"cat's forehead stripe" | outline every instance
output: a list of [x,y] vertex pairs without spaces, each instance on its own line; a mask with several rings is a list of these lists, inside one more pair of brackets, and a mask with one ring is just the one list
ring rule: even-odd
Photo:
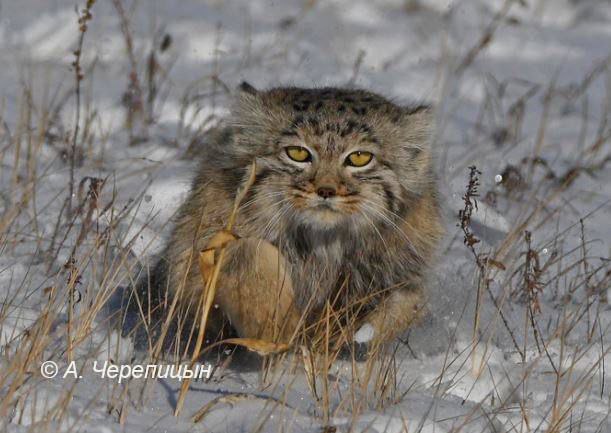
[[298,129],[306,129],[313,135],[319,137],[326,133],[330,133],[338,135],[339,137],[344,138],[352,134],[359,134],[364,141],[378,144],[380,142],[374,133],[372,127],[367,123],[353,118],[330,120],[323,122],[317,117],[306,117],[299,115],[292,119],[290,127],[283,129],[279,134],[283,136],[298,136]]
[[[397,125],[401,123],[403,117],[418,111],[427,106],[417,106],[411,111],[398,106],[381,96],[366,91],[358,90],[326,88],[312,89],[282,88],[271,89],[267,94],[272,105],[278,104],[302,121],[304,116],[308,117],[315,116],[321,119],[327,118],[336,118],[341,123],[345,117],[355,117],[361,122],[366,121],[373,117],[380,119],[386,119],[389,123]],[[296,121],[293,126],[297,126],[302,122]],[[373,136],[371,142],[379,142]]]
[[334,89],[329,88],[315,89],[305,89],[284,88],[271,90],[270,94],[278,98],[286,104],[291,106],[297,111],[306,111],[310,109],[317,111],[330,104],[335,105],[341,110],[345,110],[347,106],[354,106],[357,112],[367,111],[367,107],[375,109],[379,109],[384,106],[387,108],[397,108],[392,103],[381,96],[360,90]]

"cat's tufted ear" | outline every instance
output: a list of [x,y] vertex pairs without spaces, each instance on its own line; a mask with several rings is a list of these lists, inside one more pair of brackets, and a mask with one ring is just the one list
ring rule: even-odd
[[256,95],[259,93],[258,90],[249,83],[245,81],[242,81],[240,85],[238,87],[238,92],[243,93],[251,95]]
[[244,81],[236,88],[232,112],[239,117],[244,117],[258,111],[256,108],[260,106],[261,94],[257,89],[247,82]]
[[260,122],[258,116],[262,111],[262,93],[246,81],[244,81],[235,89],[231,110],[234,120],[242,125],[254,125]]
[[406,137],[409,142],[422,146],[426,146],[430,143],[430,139],[433,134],[434,124],[434,111],[432,106],[425,104],[402,107],[402,122]]

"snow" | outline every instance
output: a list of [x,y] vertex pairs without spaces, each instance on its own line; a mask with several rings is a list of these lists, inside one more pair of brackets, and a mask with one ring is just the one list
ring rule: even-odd
[[357,343],[366,343],[372,340],[374,336],[374,329],[372,325],[366,322],[354,335],[354,341]]
[[[611,154],[610,140],[595,141],[609,132],[611,97],[611,2],[594,0],[515,1],[487,44],[465,68],[458,68],[506,2],[502,0],[358,0],[308,1],[237,0],[123,1],[130,23],[141,86],[146,89],[146,61],[151,48],[167,33],[172,37],[170,47],[156,56],[163,73],[150,125],[136,118],[133,133],[143,140],[131,146],[122,100],[129,83],[130,67],[118,15],[111,2],[96,1],[84,44],[81,125],[90,114],[92,138],[83,149],[83,165],[76,170],[77,183],[86,176],[107,179],[91,222],[96,229],[85,240],[76,264],[81,276],[75,313],[86,333],[71,353],[84,377],[43,379],[37,371],[41,362],[50,358],[66,369],[67,304],[65,263],[84,219],[76,217],[75,228],[63,239],[69,225],[63,208],[70,172],[64,151],[74,126],[73,74],[70,68],[78,37],[74,0],[2,2],[0,9],[0,54],[3,60],[0,94],[0,427],[4,431],[174,432],[201,431],[322,432],[326,423],[342,432],[562,432],[595,433],[611,431],[609,383],[611,311],[603,296],[611,297],[608,273],[611,248],[611,164],[580,172],[574,183],[559,189],[559,178],[577,165],[593,165]],[[93,373],[93,361],[128,364],[141,354],[111,326],[121,293],[135,273],[135,260],[145,263],[164,245],[174,213],[188,192],[199,135],[228,115],[230,91],[243,79],[261,88],[283,84],[313,86],[354,84],[381,93],[398,102],[431,101],[439,107],[434,142],[447,231],[430,284],[427,318],[403,337],[395,355],[393,386],[384,394],[378,384],[365,381],[369,364],[337,360],[325,375],[316,376],[318,393],[328,384],[327,402],[313,394],[299,353],[293,354],[266,377],[255,359],[218,367],[209,381],[192,381],[181,416],[173,416],[181,385],[177,379],[135,380],[121,384]],[[490,291],[482,290],[480,307],[476,308],[478,275],[474,257],[463,244],[458,218],[471,164],[481,170],[478,205],[471,220],[478,253],[506,252],[488,274]],[[525,229],[529,230],[541,265],[562,255],[542,276],[547,285],[538,296],[537,333],[533,333],[526,301],[520,298],[526,256]],[[57,111],[49,134],[17,151],[12,140],[38,127],[46,106]],[[27,363],[21,357],[46,314],[52,315],[41,353]],[[249,397],[215,404],[199,423],[189,418],[212,399],[238,393]],[[517,167],[525,184],[508,193],[506,167]],[[24,88],[29,90],[35,108],[28,125],[24,117]],[[110,226],[112,241],[107,251],[94,247]],[[355,337],[357,343],[370,340],[372,330],[364,326]],[[531,171],[523,159],[536,155],[543,161]],[[31,166],[36,167],[35,195],[30,194]],[[16,389],[9,388],[16,378],[24,379]],[[475,316],[480,323],[474,337]]]

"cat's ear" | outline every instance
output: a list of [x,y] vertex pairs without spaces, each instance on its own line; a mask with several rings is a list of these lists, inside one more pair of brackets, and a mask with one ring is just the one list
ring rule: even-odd
[[430,139],[433,134],[435,120],[434,115],[434,110],[432,106],[425,104],[418,105],[414,105],[401,107],[402,115],[402,123],[405,135],[409,142],[423,146],[430,144]]
[[259,92],[256,88],[249,83],[245,81],[242,81],[240,85],[238,87],[238,92],[239,90],[240,94],[257,95]]
[[249,117],[258,112],[261,104],[261,92],[244,80],[236,89],[232,111],[236,116],[241,118],[244,120]]

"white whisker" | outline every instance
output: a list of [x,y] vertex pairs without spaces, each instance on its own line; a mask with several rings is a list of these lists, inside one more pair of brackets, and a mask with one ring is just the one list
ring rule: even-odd
[[384,245],[385,247],[386,253],[389,253],[390,250],[385,240],[380,232],[371,219],[367,217],[366,213],[361,213],[364,218],[377,234],[380,239]]
[[399,226],[380,210],[376,208],[376,204],[370,200],[364,199],[361,203],[364,209],[368,210],[375,213],[379,217],[383,220],[398,234],[405,240],[411,251],[415,254],[417,253],[410,239],[407,235]]

